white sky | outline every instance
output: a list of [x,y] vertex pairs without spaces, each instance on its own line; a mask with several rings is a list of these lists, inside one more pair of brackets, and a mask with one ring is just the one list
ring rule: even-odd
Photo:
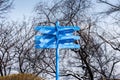
[[8,15],[8,19],[11,20],[19,20],[23,19],[23,16],[27,16],[26,17],[33,15],[33,10],[36,4],[40,1],[43,1],[41,0],[14,0],[13,7],[13,8],[9,14]]

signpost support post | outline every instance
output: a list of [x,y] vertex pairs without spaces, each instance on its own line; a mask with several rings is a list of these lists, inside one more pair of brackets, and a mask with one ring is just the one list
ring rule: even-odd
[[56,50],[56,80],[59,80],[59,47],[57,47]]
[[56,80],[59,80],[59,40],[58,42],[59,38],[58,40],[59,36],[58,28],[59,26],[59,22],[56,22],[56,27],[55,25],[56,29]]

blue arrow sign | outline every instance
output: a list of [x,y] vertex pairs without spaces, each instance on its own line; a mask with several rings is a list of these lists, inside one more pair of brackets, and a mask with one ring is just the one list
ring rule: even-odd
[[[36,29],[34,30],[39,31],[44,34],[49,34],[56,35],[56,28],[55,27],[45,26],[38,26],[34,28]],[[67,26],[65,27],[62,26],[58,27],[58,30],[59,34],[64,35],[68,33],[73,33],[75,31],[80,30],[80,28],[76,26],[74,27]]]
[[37,26],[33,29],[37,31],[47,30],[45,31],[49,30],[48,31],[50,30],[54,30],[55,32],[55,27],[49,26]]
[[80,48],[80,45],[79,45],[72,43],[68,43],[64,44],[59,44],[59,48],[65,48],[63,49],[67,48],[65,49],[70,48],[68,49],[72,48],[70,49],[76,48]]
[[48,35],[44,34],[43,36],[36,35],[35,38],[35,40],[48,39],[50,39],[57,36],[53,35]]
[[37,31],[40,31],[40,33],[47,34],[55,35],[56,34],[56,30],[55,27],[45,26],[39,26],[35,27],[36,32]]
[[42,39],[37,39],[35,40],[35,44],[37,44],[38,46],[38,44],[44,47],[44,48],[48,46],[49,45],[54,44],[52,43],[56,43],[56,37],[53,37],[49,39],[40,38]]
[[[48,35],[44,34],[43,36],[36,35],[35,38],[35,40],[48,39],[50,39],[57,36],[53,35]],[[63,35],[59,35],[59,40],[62,39],[67,39],[71,38],[77,40],[81,38],[79,36],[69,35],[65,36]]]
[[[52,40],[51,44],[54,42],[56,42],[56,37],[54,35],[48,36],[50,35],[46,35],[42,36],[35,36],[35,44],[42,44],[40,45],[45,44],[49,42],[49,44],[51,40]],[[65,36],[61,35],[60,37],[59,35],[59,43],[61,44],[75,42],[73,41],[77,40],[81,38],[78,36],[71,35]],[[52,38],[53,39],[51,39],[51,38]]]
[[69,35],[63,36],[65,35],[60,35],[59,38],[59,40],[66,39],[70,39],[71,38],[75,40],[79,40],[81,38],[79,36]]
[[36,44],[35,47],[37,49],[44,48],[42,49],[52,48],[56,48],[56,45],[54,44],[50,45],[46,47],[42,46],[38,44]]
[[[33,29],[37,31],[44,30],[54,30],[55,32],[56,28],[53,26],[37,26]],[[81,29],[77,26],[58,26],[58,30],[63,30],[74,29],[72,30],[77,31]]]
[[[75,44],[71,43],[72,44],[68,43],[69,44],[65,43],[67,44],[59,44],[59,48],[62,49],[69,49],[67,48],[71,49],[76,48],[80,48],[80,45]],[[44,49],[51,48],[56,48],[56,44],[52,44],[47,46],[43,46],[39,44],[36,44],[35,47],[36,49],[40,49],[40,48]]]
[[77,40],[81,38],[78,36],[71,35],[63,36],[63,35],[58,37],[60,37],[59,40],[60,45],[61,44],[75,42],[73,41]]
[[59,26],[58,29],[59,31],[63,30],[67,30],[72,29],[75,31],[77,31],[81,29],[77,26]]
[[62,39],[64,40],[59,40],[59,44],[70,43],[76,41],[73,39]]
[[59,33],[61,35],[65,35],[69,33],[69,34],[74,32],[74,30],[72,29],[68,29],[64,30],[60,30]]

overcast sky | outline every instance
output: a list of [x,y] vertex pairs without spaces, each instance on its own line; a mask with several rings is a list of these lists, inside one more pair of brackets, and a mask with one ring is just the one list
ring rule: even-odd
[[23,16],[27,16],[27,17],[33,14],[33,9],[36,4],[40,1],[43,1],[41,0],[14,0],[13,7],[13,8],[9,14],[8,15],[10,20],[19,20],[23,18]]

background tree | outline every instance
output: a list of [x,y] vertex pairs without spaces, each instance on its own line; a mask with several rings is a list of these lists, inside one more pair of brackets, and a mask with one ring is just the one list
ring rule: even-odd
[[[18,22],[20,23],[14,22],[4,22],[0,23],[0,37],[1,35],[0,42],[0,74],[1,76],[11,74],[13,70],[19,73],[32,73],[38,76],[40,76],[50,80],[51,79],[55,78],[55,49],[39,49],[39,50],[34,48],[34,37],[37,33],[39,35],[40,33],[34,31],[34,27],[38,25],[48,25],[55,26],[55,24],[56,20],[60,21],[60,25],[64,25],[64,26],[68,25],[75,26],[80,26],[81,30],[74,33],[74,34],[79,36],[82,38],[74,43],[80,44],[80,49],[61,49],[60,52],[60,78],[66,80],[91,80],[107,78],[116,78],[117,73],[116,72],[116,65],[120,62],[119,55],[119,32],[115,31],[115,35],[114,36],[112,32],[104,30],[102,26],[106,27],[105,26],[101,24],[100,20],[104,20],[106,18],[101,18],[101,19],[94,14],[94,16],[89,10],[94,8],[92,5],[94,1],[88,0],[59,0],[50,5],[40,2],[36,5],[35,10],[37,14],[36,17],[32,18],[32,20],[28,20],[24,19],[23,22]],[[109,5],[107,0],[105,1],[101,0],[97,0],[103,3]],[[108,12],[106,11],[105,11],[101,13],[103,14]],[[112,13],[108,14],[111,15]],[[100,15],[101,17],[101,14],[97,14]]]
[[13,2],[13,0],[0,0],[0,18],[1,18],[5,17],[3,15],[7,13],[8,13],[12,6]]
[[[70,51],[69,54],[67,51],[63,51],[65,52],[65,55],[60,55],[63,57],[61,57],[62,59],[60,64],[62,65],[61,72],[61,76],[63,77],[67,77],[64,79],[69,79],[69,76],[70,78],[70,79],[79,79],[77,80],[84,79],[84,80],[88,79],[92,80],[96,78],[98,79],[103,77],[108,78],[114,77],[115,76],[114,73],[115,69],[114,68],[117,63],[119,63],[119,61],[118,56],[114,54],[114,52],[111,54],[108,53],[115,50],[111,49],[106,48],[107,44],[113,42],[110,42],[106,36],[110,33],[108,31],[108,33],[103,30],[101,26],[100,29],[102,29],[102,32],[99,34],[98,30],[99,28],[98,24],[96,20],[99,20],[96,18],[97,19],[93,19],[91,15],[87,15],[86,12],[88,12],[90,6],[91,1],[85,0],[64,0],[65,1],[60,1],[52,6],[52,7],[43,6],[42,3],[39,3],[37,7],[35,9],[38,14],[39,17],[40,15],[40,19],[38,23],[40,25],[48,24],[49,25],[54,25],[54,23],[57,19],[58,20],[61,22],[61,25],[81,25],[81,31],[76,33],[77,34],[81,36],[81,40],[76,43],[79,43],[81,46],[80,50],[74,50]],[[77,54],[71,55],[71,57],[73,56],[73,60],[72,58],[70,58],[72,60],[71,63],[68,59],[68,62],[64,64],[70,63],[68,65],[72,65],[75,67],[73,68],[69,68],[64,66],[63,62],[65,62],[67,62],[63,60],[67,60],[69,55],[72,53],[73,54],[73,52],[71,51],[73,51]],[[76,71],[73,69],[77,67],[77,71]],[[114,47],[111,45],[110,45],[110,46]],[[50,63],[48,62],[47,62],[48,64]],[[112,38],[111,36],[110,38]],[[115,47],[113,48],[115,49]],[[101,34],[103,35],[100,35]]]
[[15,28],[16,24],[12,23],[11,24],[6,22],[2,22],[1,24],[0,22],[0,37],[1,35],[0,42],[0,74],[1,76],[10,74],[11,72],[12,66],[15,62],[14,59],[16,54],[14,52],[14,48],[15,44],[20,40],[15,40],[16,36],[16,32],[14,32],[14,26]]

